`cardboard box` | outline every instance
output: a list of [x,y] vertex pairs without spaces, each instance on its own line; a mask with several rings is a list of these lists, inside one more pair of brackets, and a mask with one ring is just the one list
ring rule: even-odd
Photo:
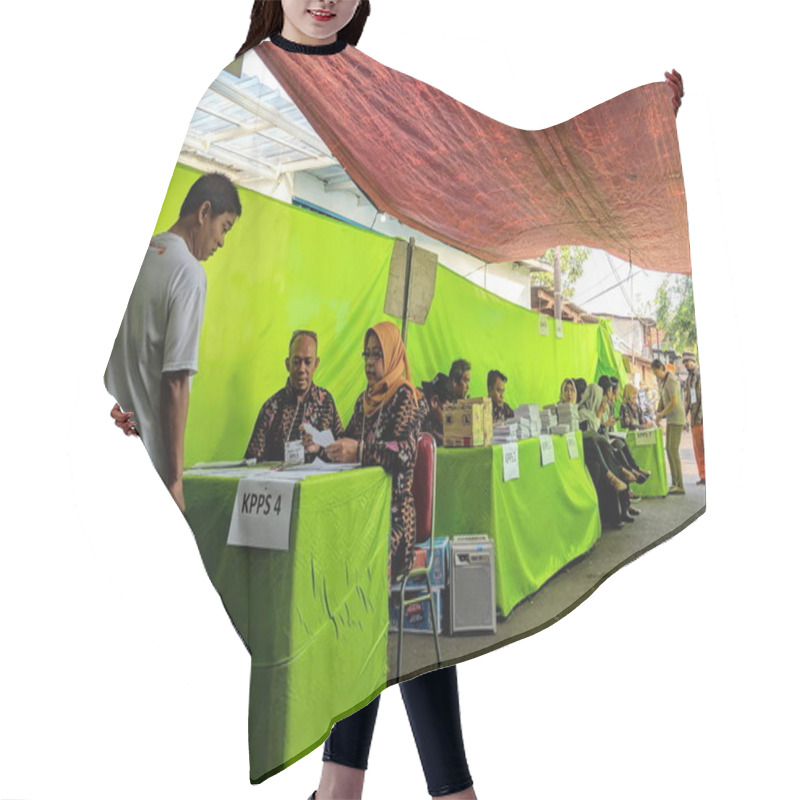
[[[433,563],[430,575],[431,584],[433,588],[445,588],[448,582],[449,572],[450,542],[449,537],[434,537]],[[415,545],[414,567],[422,567],[425,563],[425,558],[429,547],[428,543]],[[425,587],[425,583],[423,577],[408,582],[408,587],[415,586]]]
[[[426,601],[412,603],[407,606],[404,624],[404,632],[433,634],[430,602]],[[445,617],[443,608],[444,592],[440,589],[433,589],[433,602],[437,624],[437,631],[440,635],[444,633],[444,621]],[[398,632],[399,628],[399,593],[394,593],[390,605],[390,618],[389,631]],[[410,593],[407,588],[407,599]]]
[[444,447],[464,447],[487,446],[492,444],[493,432],[492,409],[491,400],[487,397],[460,400],[445,409],[443,419]]

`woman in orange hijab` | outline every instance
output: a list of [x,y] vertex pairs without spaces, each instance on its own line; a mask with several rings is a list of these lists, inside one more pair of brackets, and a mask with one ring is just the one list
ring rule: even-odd
[[[411,567],[415,537],[415,509],[412,491],[413,471],[416,459],[416,445],[421,423],[417,390],[413,386],[406,352],[397,326],[390,322],[380,322],[365,333],[363,356],[368,387],[357,400],[352,417],[342,438],[325,448],[319,455],[326,460],[345,463],[359,462],[365,466],[382,466],[392,477],[391,582],[399,580]],[[306,439],[306,448],[313,452],[314,448]]]

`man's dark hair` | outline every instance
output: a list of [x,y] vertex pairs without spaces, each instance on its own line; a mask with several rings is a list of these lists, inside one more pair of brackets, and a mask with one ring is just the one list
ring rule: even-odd
[[472,368],[471,363],[464,359],[456,359],[452,364],[449,373],[450,379],[455,382],[459,382],[465,372],[471,371]]
[[655,370],[665,369],[665,366],[662,361],[658,359],[654,359],[651,363],[651,367],[654,371]]
[[587,386],[586,380],[582,378],[574,378],[573,382],[575,386],[577,394],[577,402],[580,403]]
[[615,376],[610,376],[609,381],[610,379],[611,385],[615,389],[619,387],[619,379]]
[[[283,28],[284,18],[281,1],[277,0],[255,0],[251,12],[251,21],[250,28],[245,41],[237,53],[237,58],[245,52],[276,34],[280,34]],[[338,34],[338,39],[346,39],[349,44],[354,46],[358,43],[367,19],[370,13],[370,5],[369,0],[362,0],[352,19]]]
[[180,212],[181,218],[197,212],[206,201],[210,202],[212,218],[224,213],[231,213],[238,217],[242,215],[242,208],[236,187],[228,177],[220,173],[209,173],[201,177],[192,185],[183,202]]
[[597,383],[602,390],[604,395],[608,393],[609,389],[611,389],[613,385],[612,380],[609,376],[603,375],[598,378]]
[[438,373],[431,382],[422,381],[422,388],[426,398],[430,402],[435,396],[438,400],[439,404],[455,402],[456,398],[454,386],[450,378],[446,375],[442,373]]
[[487,376],[487,389],[490,393],[497,379],[501,379],[505,383],[507,383],[508,379],[503,373],[498,370],[494,369],[490,370]]

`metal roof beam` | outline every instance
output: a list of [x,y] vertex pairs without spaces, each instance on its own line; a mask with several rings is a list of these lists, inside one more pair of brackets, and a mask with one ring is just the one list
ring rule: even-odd
[[238,105],[256,117],[270,123],[293,136],[300,141],[328,156],[332,155],[322,139],[312,132],[288,120],[278,111],[241,90],[234,82],[222,75],[212,82],[210,89],[221,96]]
[[251,158],[243,154],[232,152],[222,147],[208,143],[202,138],[189,132],[185,139],[184,146],[208,156],[210,161],[226,163],[242,171],[247,178],[265,178],[273,181],[278,179],[279,173],[262,160]]

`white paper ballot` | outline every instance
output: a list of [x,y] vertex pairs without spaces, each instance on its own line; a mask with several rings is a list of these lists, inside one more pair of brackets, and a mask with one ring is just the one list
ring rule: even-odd
[[575,459],[579,457],[579,453],[575,431],[566,434],[566,439],[569,457],[571,459]]
[[230,523],[227,544],[277,550],[288,550],[294,491],[296,481],[278,480],[271,479],[266,480],[247,477],[240,480],[238,484],[235,505]]
[[503,480],[507,481],[519,478],[519,460],[518,443],[513,442],[502,445],[503,461]]
[[314,443],[322,447],[327,447],[335,441],[335,438],[330,430],[320,431],[308,423],[304,423],[302,427],[305,433],[309,434],[311,436]]
[[551,436],[547,434],[540,435],[541,462],[542,466],[555,463],[555,454],[553,440]]

